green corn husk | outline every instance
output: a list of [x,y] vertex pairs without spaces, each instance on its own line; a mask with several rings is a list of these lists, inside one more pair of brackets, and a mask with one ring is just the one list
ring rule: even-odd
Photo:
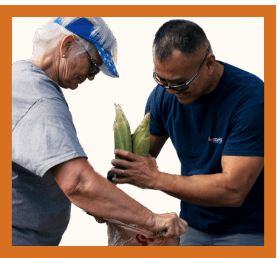
[[145,116],[142,122],[137,128],[132,136],[132,141],[133,147],[132,152],[140,156],[147,157],[149,152],[150,144],[150,110]]
[[[132,144],[130,128],[129,124],[126,118],[123,113],[122,109],[121,109],[120,105],[116,105],[116,117],[113,128],[114,130],[114,135],[115,149],[119,149],[124,150],[131,152],[132,152]],[[118,158],[117,155],[116,158]]]

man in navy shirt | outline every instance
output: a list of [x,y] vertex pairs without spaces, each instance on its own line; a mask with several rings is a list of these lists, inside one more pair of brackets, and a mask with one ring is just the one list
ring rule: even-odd
[[[113,180],[117,183],[127,183],[144,188],[160,190],[172,196],[181,200],[181,208],[180,217],[188,221],[187,233],[181,236],[181,245],[244,245],[251,246],[264,244],[264,132],[264,83],[256,76],[233,66],[215,59],[211,45],[202,29],[195,23],[185,20],[173,20],[164,24],[156,33],[153,46],[154,63],[155,67],[153,75],[158,85],[152,92],[148,100],[145,112],[151,111],[150,137],[151,144],[149,153],[154,157],[146,158],[140,157],[126,151],[117,150],[116,154],[131,160],[113,160],[112,165],[126,168],[124,172],[125,178]],[[158,170],[155,159],[168,138],[171,139],[181,163],[181,175],[172,175]],[[113,168],[114,173],[118,175],[122,173],[121,169]]]

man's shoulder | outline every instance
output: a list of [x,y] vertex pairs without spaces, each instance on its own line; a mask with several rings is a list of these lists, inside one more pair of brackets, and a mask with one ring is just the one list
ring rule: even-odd
[[256,75],[250,72],[236,66],[224,62],[220,62],[224,65],[224,75],[234,80],[239,81],[242,83],[250,84],[249,83],[249,82],[256,83],[260,85],[262,85],[264,84],[262,80]]
[[224,76],[223,80],[226,87],[224,87],[227,93],[231,98],[232,95],[236,96],[236,99],[243,99],[256,98],[262,101],[263,101],[264,95],[264,82],[257,76],[249,72],[235,66],[226,63],[222,63],[224,64]]

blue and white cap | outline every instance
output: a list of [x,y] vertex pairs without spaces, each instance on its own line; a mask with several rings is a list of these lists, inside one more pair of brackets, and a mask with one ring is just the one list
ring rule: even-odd
[[68,30],[85,39],[89,41],[95,45],[104,64],[99,67],[102,72],[107,75],[113,77],[119,77],[113,58],[113,56],[111,52],[103,48],[103,43],[102,45],[99,41],[100,39],[98,34],[97,33],[93,34],[92,33],[95,29],[95,25],[91,22],[85,18],[81,18],[73,21],[67,25],[63,26],[63,21],[66,17],[58,17],[58,18],[54,20],[54,22],[62,26]]

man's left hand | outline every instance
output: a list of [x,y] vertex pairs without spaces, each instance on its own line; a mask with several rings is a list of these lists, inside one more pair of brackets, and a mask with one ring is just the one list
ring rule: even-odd
[[[154,189],[156,184],[158,180],[157,179],[160,173],[157,168],[156,159],[153,157],[142,157],[127,151],[118,149],[115,153],[118,156],[127,159],[127,160],[120,159],[116,159],[112,160],[112,164],[114,167],[112,170],[113,173],[119,176],[124,176],[124,178],[113,178],[113,182],[117,184],[125,184],[127,183],[145,189]],[[124,167],[124,174],[122,169],[117,167]]]

